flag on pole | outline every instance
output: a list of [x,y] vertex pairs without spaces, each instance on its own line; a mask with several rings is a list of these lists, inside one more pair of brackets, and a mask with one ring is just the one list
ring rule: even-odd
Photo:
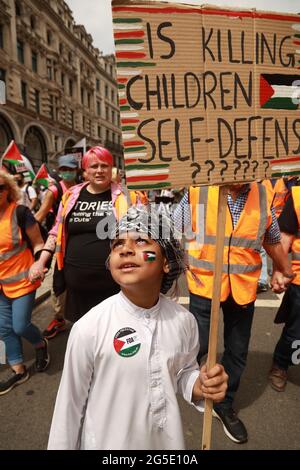
[[14,140],[12,140],[5,151],[1,159],[1,167],[5,166],[5,162],[12,164],[15,169],[16,173],[22,173],[29,172],[31,180],[34,179],[35,175],[31,164],[27,157],[23,156],[20,152]]
[[42,185],[47,188],[49,187],[50,180],[51,178],[45,163],[43,163],[36,174],[36,175],[33,181],[33,184],[38,184]]
[[83,150],[83,155],[86,151],[86,137],[83,138],[76,143],[74,144],[72,148],[82,148]]

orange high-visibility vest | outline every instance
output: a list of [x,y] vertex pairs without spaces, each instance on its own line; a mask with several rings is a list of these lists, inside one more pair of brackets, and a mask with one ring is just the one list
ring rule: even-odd
[[39,280],[33,284],[27,278],[30,266],[34,263],[33,256],[25,241],[22,240],[22,233],[17,221],[16,204],[11,202],[1,218],[0,225],[1,234],[0,239],[0,286],[3,293],[10,298],[17,298],[27,294],[37,289],[41,284]]
[[[272,223],[271,207],[272,201],[272,194],[262,185],[252,182],[245,206],[240,216],[237,226],[233,229],[232,217],[227,206],[225,236],[223,258],[223,266],[221,296],[221,301],[225,301],[231,292],[236,303],[242,305],[255,301],[257,285],[261,269],[261,262],[260,251],[264,238],[266,230]],[[192,274],[188,272],[187,277],[190,292],[211,299],[213,287],[213,278],[216,238],[218,194],[219,188],[214,186],[206,187],[190,188],[189,197],[191,211],[192,229],[195,234],[197,230],[197,217],[198,204],[204,206],[204,237],[203,244],[193,241],[189,243],[188,252],[190,270],[204,285],[199,285]]]
[[274,186],[274,194],[273,207],[275,211],[275,214],[277,218],[279,217],[283,209],[288,198],[290,193],[286,186],[283,178],[279,178],[276,182]]
[[[56,244],[56,256],[58,269],[62,270],[64,266],[64,259],[66,244],[66,237],[67,239],[66,231],[64,226],[65,222],[65,218],[68,208],[67,202],[70,196],[71,196],[71,192],[68,192],[63,195],[61,202],[63,206],[63,211],[61,215],[60,223],[58,229]],[[128,191],[126,194],[122,193],[118,194],[115,203],[115,214],[118,220],[125,215],[130,205],[135,205],[139,203],[138,195],[133,191]]]
[[291,250],[292,252],[292,269],[296,276],[291,283],[295,284],[300,285],[300,186],[293,186],[291,192],[293,200],[294,206],[298,221],[298,231],[297,235],[292,244]]

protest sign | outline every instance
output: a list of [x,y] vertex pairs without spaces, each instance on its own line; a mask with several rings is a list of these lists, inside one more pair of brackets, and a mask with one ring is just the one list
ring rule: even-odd
[[184,4],[115,0],[113,4],[113,20],[124,153],[127,185],[131,189],[146,189],[243,182],[300,173],[300,16],[251,10],[231,10],[208,6],[189,6]]

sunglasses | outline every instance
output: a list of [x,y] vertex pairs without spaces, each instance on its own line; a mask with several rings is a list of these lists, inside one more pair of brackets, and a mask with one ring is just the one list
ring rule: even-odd
[[3,191],[7,189],[7,186],[4,184],[0,184],[0,191]]

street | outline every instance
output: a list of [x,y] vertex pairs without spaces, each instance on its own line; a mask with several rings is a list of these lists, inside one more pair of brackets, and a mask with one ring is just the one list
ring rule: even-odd
[[[220,422],[213,418],[212,439],[212,450],[280,449],[300,449],[299,433],[300,407],[300,366],[290,368],[288,384],[285,393],[279,393],[271,389],[266,378],[271,364],[273,350],[281,331],[282,326],[273,324],[273,319],[280,301],[276,295],[270,291],[259,295],[253,326],[247,367],[242,379],[235,406],[249,433],[249,441],[245,444],[235,444],[225,436]],[[41,450],[46,448],[54,403],[63,365],[63,361],[68,335],[68,330],[49,341],[51,357],[50,368],[44,373],[38,374],[33,371],[34,351],[28,344],[24,344],[26,364],[31,368],[31,379],[24,384],[15,388],[8,394],[0,397],[0,419],[1,425],[0,450]],[[187,449],[199,449],[201,445],[203,415],[179,398]],[[49,298],[34,310],[33,320],[41,329],[45,328],[52,317],[51,302]],[[187,308],[187,290],[181,286],[181,302]],[[7,366],[0,366],[0,381],[7,372]],[[219,350],[222,350],[222,331],[220,331]]]

